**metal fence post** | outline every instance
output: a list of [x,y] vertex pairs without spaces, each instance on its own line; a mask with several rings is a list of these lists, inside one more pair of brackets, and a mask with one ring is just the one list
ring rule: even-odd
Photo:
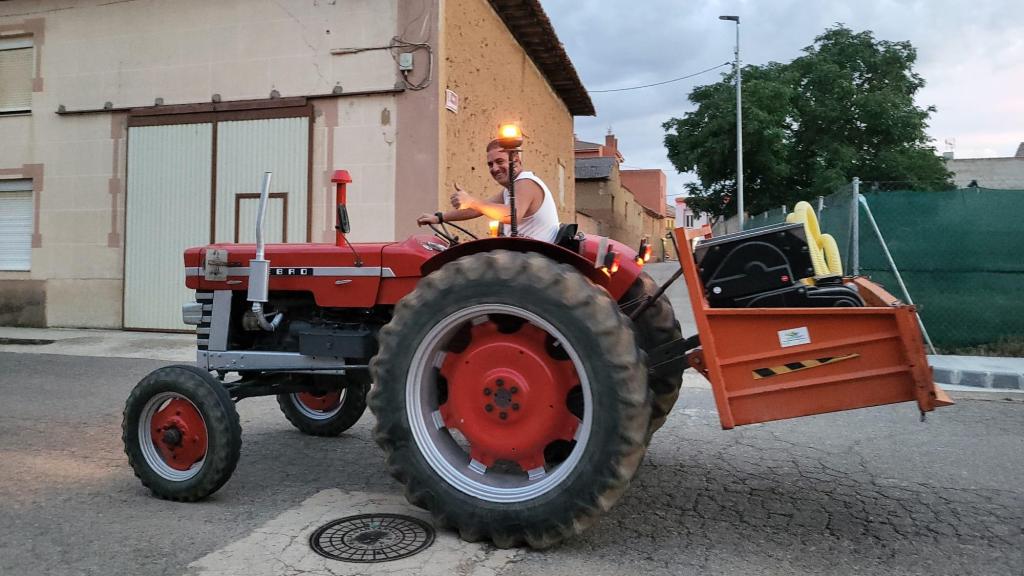
[[[888,248],[886,242],[879,229],[865,198],[861,195],[858,200],[864,204],[865,210],[868,220],[874,231],[881,245],[884,254],[902,292],[907,304],[913,306],[914,304],[911,298],[900,273]],[[932,355],[936,354],[935,348],[924,325],[919,313],[915,313],[923,336]]]
[[859,191],[860,185],[860,181],[859,177],[854,177],[852,181],[852,195],[850,221],[851,230],[850,233],[850,251],[851,256],[850,261],[853,275],[856,276],[860,274],[859,263],[859,200],[860,196]]
[[819,221],[821,220],[821,216],[824,206],[824,196],[819,195],[817,198],[817,206],[816,215]]

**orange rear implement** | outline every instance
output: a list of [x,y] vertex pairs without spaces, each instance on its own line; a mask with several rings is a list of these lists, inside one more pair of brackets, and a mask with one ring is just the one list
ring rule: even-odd
[[804,308],[709,308],[694,258],[693,240],[710,238],[710,227],[698,229],[677,228],[674,232],[680,251],[680,260],[702,346],[688,353],[689,365],[703,374],[711,383],[722,427],[728,429],[741,425],[915,400],[922,414],[953,403],[933,381],[913,307],[904,304],[877,285],[863,277],[851,278],[866,307]]

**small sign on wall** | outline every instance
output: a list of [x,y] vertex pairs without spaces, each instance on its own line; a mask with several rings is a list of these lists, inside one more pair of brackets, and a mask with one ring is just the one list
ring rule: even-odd
[[454,113],[458,113],[459,101],[459,96],[453,91],[447,88],[445,93],[446,99],[445,105],[446,109]]

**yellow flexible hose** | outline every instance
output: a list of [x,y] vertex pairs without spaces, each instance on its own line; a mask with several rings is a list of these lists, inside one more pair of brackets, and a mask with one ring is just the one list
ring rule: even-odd
[[823,234],[820,236],[821,246],[823,249],[827,266],[831,274],[841,276],[843,275],[843,271],[839,249],[834,237],[829,234]]
[[801,201],[796,204],[792,213],[787,216],[786,221],[790,223],[803,223],[808,244],[810,258],[812,262],[815,275],[820,276],[842,275],[842,268],[840,254],[835,240],[830,234],[822,234],[813,208],[807,201]]

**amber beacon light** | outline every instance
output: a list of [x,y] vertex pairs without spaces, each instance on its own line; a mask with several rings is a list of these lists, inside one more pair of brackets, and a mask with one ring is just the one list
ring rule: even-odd
[[523,137],[519,127],[515,124],[502,124],[499,129],[498,144],[504,149],[509,150],[519,148],[523,142]]
[[510,232],[511,237],[518,237],[518,228],[515,198],[515,181],[516,177],[515,154],[523,142],[523,135],[518,125],[509,123],[501,125],[499,129],[498,143],[508,156],[508,196]]

